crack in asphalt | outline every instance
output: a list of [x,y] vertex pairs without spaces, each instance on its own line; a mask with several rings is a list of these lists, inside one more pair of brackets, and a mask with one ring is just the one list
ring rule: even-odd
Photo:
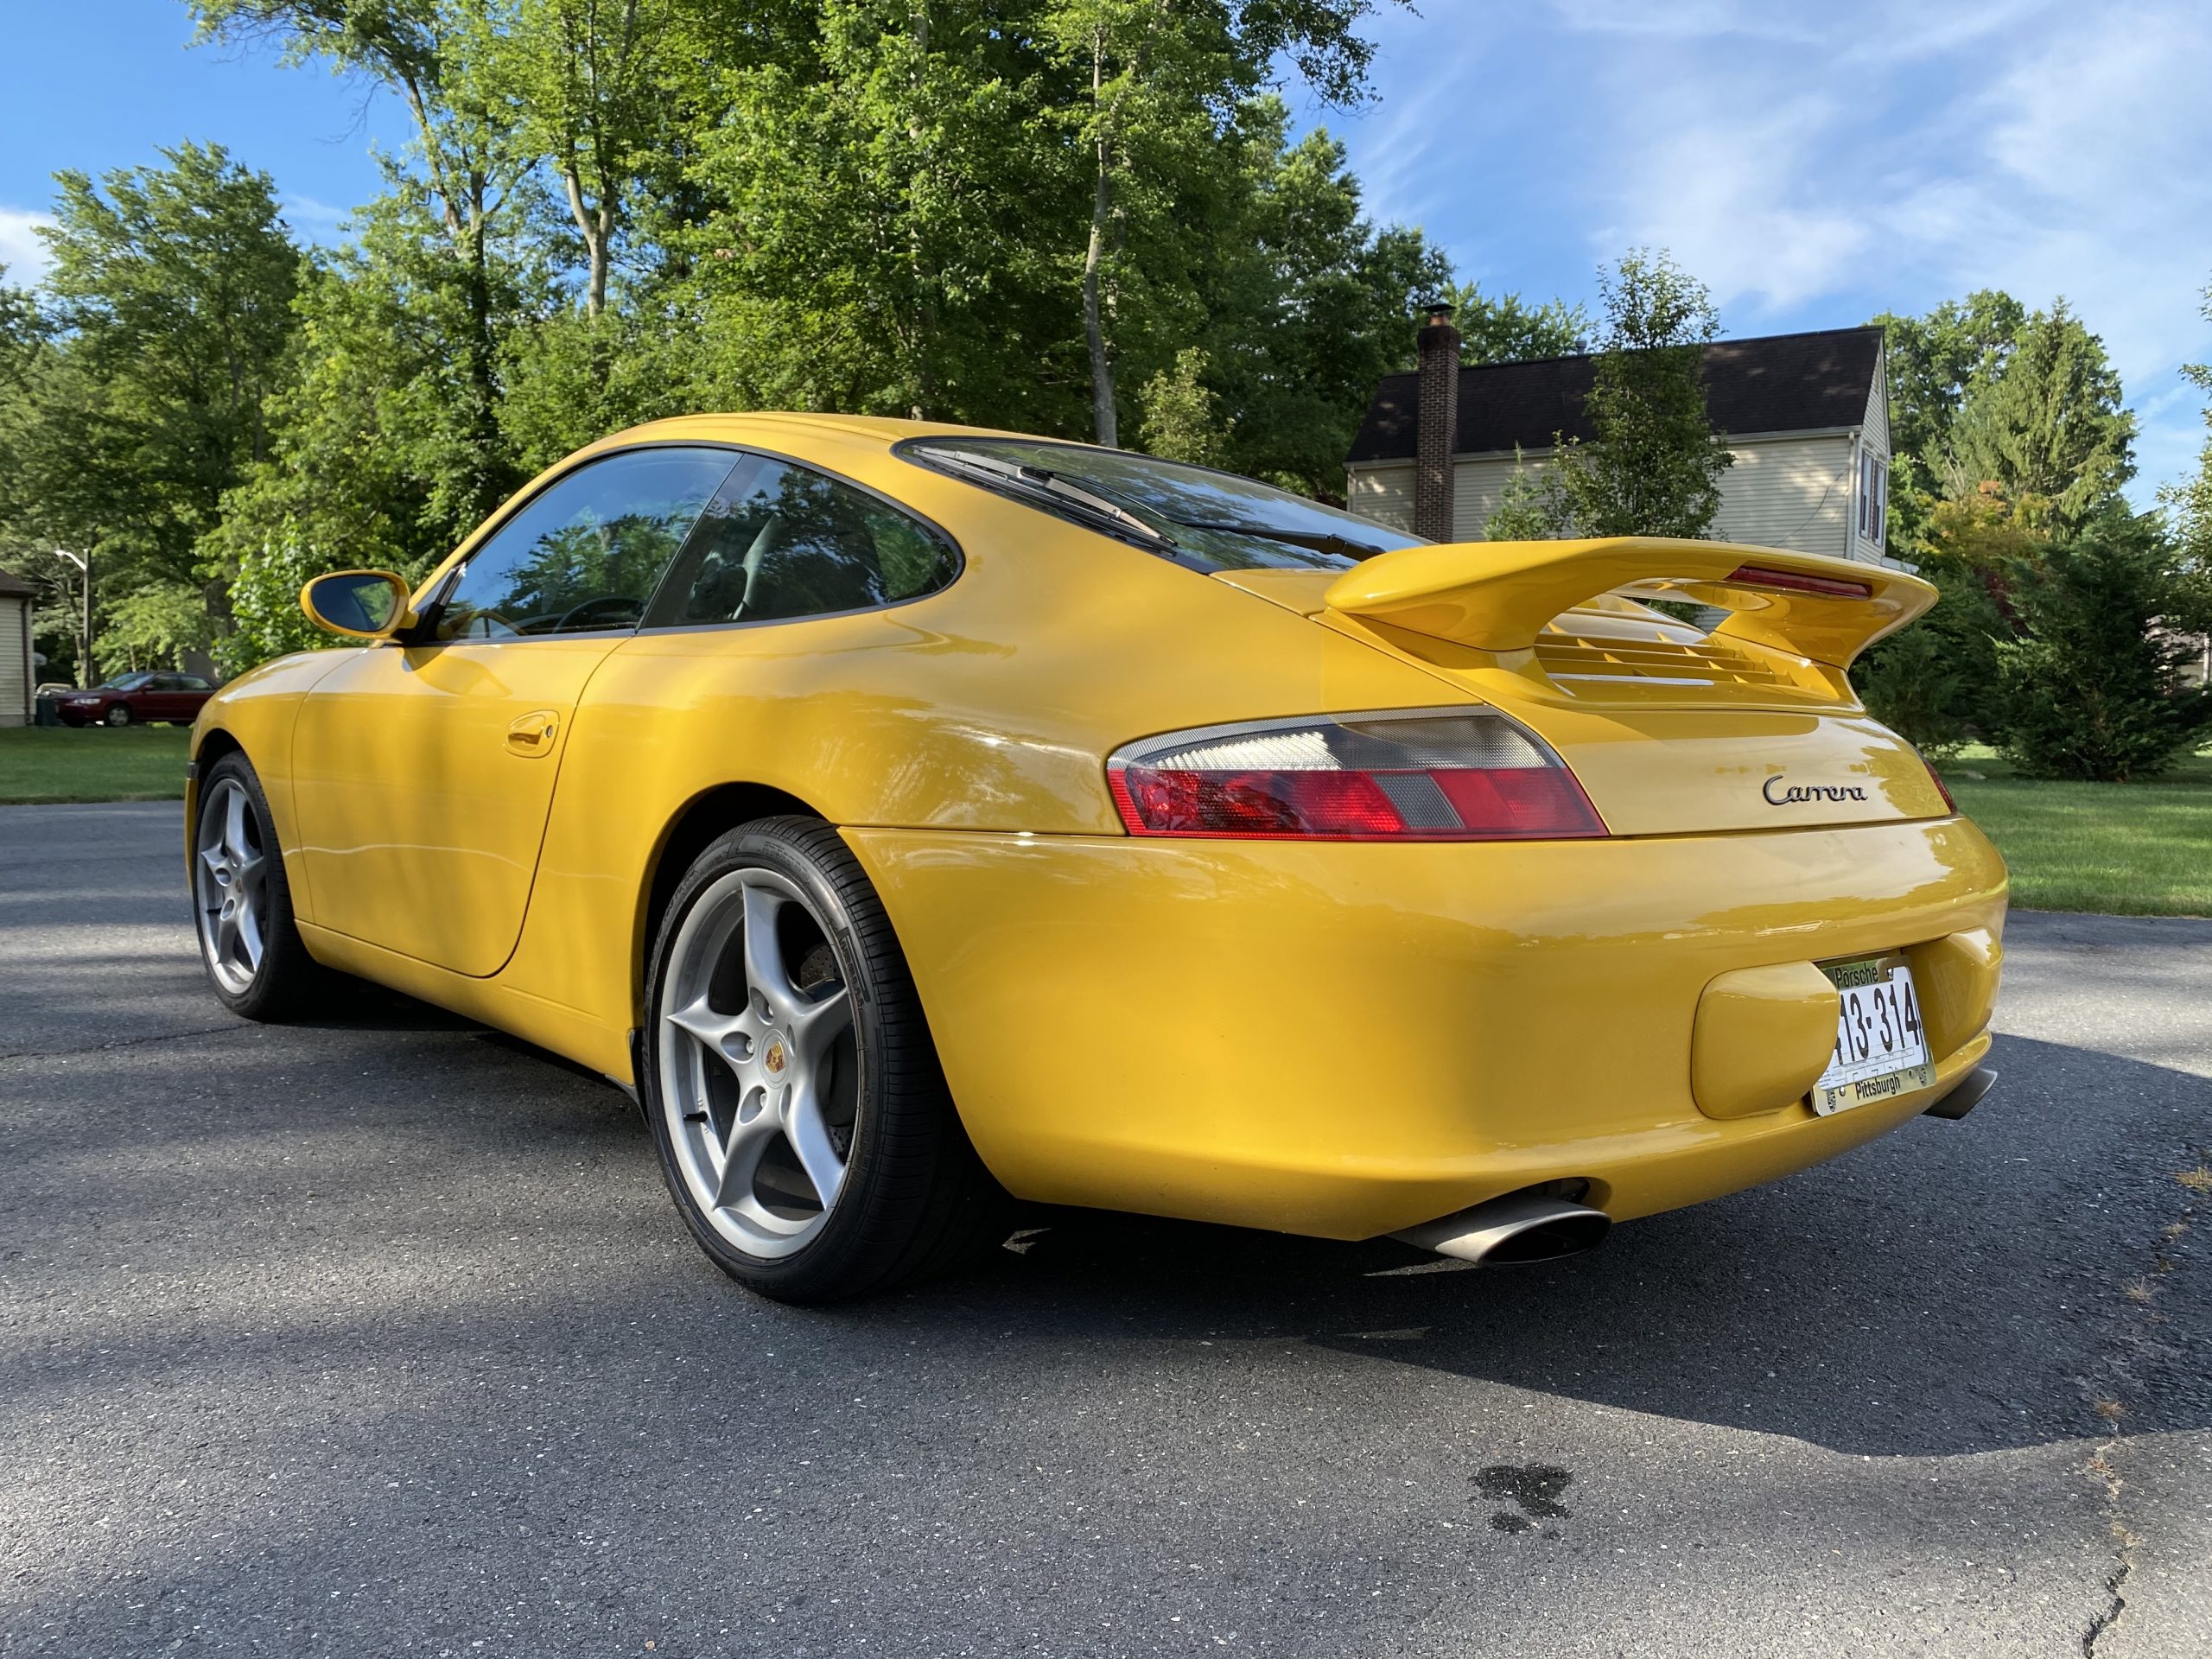
[[249,1024],[232,1022],[224,1026],[156,1033],[86,1045],[73,1048],[46,1049],[34,1048],[0,1053],[0,1064],[23,1059],[60,1058],[185,1039],[195,1037],[247,1033],[256,1028]]
[[2115,1434],[2102,1443],[2088,1459],[2088,1469],[2105,1486],[2104,1511],[2118,1556],[2114,1569],[2103,1581],[2107,1599],[2105,1606],[2088,1622],[2080,1641],[2084,1659],[2094,1659],[2095,1645],[2105,1631],[2115,1624],[2127,1606],[2124,1587],[2133,1568],[2133,1550],[2139,1540],[2120,1517],[2120,1499],[2126,1484],[2113,1459],[2124,1446],[2124,1437]]
[[[2102,1509],[2116,1556],[2113,1572],[2102,1581],[2107,1602],[2083,1630],[2080,1646],[2085,1659],[2094,1659],[2098,1640],[2117,1624],[2127,1607],[2126,1587],[2134,1567],[2134,1550],[2141,1541],[2123,1518],[2123,1501],[2127,1484],[2119,1465],[2131,1438],[2118,1426],[2126,1416],[2126,1403],[2115,1386],[2108,1396],[2092,1398],[2093,1408],[2115,1426],[2088,1459],[2085,1471],[2103,1487]],[[2122,1293],[2139,1313],[2113,1340],[2105,1357],[2107,1368],[2118,1379],[2127,1377],[2127,1367],[2117,1351],[2125,1340],[2147,1340],[2142,1329],[2158,1319],[2154,1306],[2171,1281],[2177,1262],[2171,1248],[2190,1231],[2198,1217],[2198,1199],[2184,1199],[2180,1215],[2162,1228],[2154,1252],[2152,1275],[2135,1281]],[[2175,1180],[2187,1192],[2212,1197],[2212,1153],[2196,1149],[2196,1168],[2176,1173]]]

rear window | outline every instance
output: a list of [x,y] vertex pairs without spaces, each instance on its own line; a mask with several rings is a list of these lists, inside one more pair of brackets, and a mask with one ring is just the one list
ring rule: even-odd
[[897,448],[903,457],[1205,570],[1277,567],[1341,569],[1382,551],[1421,544],[1421,539],[1243,476],[1117,450],[1027,438],[958,438],[911,439]]

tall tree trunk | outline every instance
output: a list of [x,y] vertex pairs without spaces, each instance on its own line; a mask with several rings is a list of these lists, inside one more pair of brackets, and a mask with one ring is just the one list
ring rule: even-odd
[[1114,369],[1109,353],[1102,313],[1101,289],[1102,271],[1111,202],[1111,141],[1099,109],[1103,85],[1103,31],[1094,35],[1093,89],[1094,113],[1101,118],[1096,137],[1094,200],[1083,278],[1084,331],[1091,374],[1095,440],[1103,446],[1118,448]]
[[488,517],[505,494],[505,468],[499,462],[497,348],[488,246],[487,181],[479,175],[473,179],[466,250],[468,328],[466,371],[471,387],[470,432],[477,518]]
[[588,316],[597,319],[604,307],[608,280],[609,252],[613,215],[611,201],[603,187],[601,200],[595,210],[587,205],[577,154],[572,143],[565,160],[562,175],[572,218],[584,243],[587,257],[586,307]]
[[909,92],[915,101],[908,119],[908,137],[918,150],[917,164],[910,181],[910,253],[917,289],[917,337],[914,346],[914,397],[910,408],[911,417],[918,421],[931,419],[937,400],[934,351],[938,327],[937,273],[919,219],[912,204],[925,199],[926,181],[918,154],[925,137],[920,103],[930,49],[931,20],[926,0],[914,7],[909,27],[917,55],[915,73]]

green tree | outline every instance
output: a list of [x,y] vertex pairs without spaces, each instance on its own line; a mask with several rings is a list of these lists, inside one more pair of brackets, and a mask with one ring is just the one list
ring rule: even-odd
[[1172,369],[1160,370],[1146,385],[1141,394],[1141,445],[1145,453],[1166,459],[1207,466],[1221,467],[1227,458],[1229,430],[1217,407],[1215,395],[1202,383],[1207,360],[1202,349],[1193,346],[1179,353]]
[[1541,359],[1581,353],[1587,350],[1592,323],[1585,308],[1555,299],[1533,304],[1512,291],[1494,297],[1483,293],[1478,283],[1442,284],[1438,296],[1452,308],[1452,321],[1462,335],[1461,362],[1469,366]]
[[2007,753],[2029,775],[2122,782],[2158,774],[2212,723],[2212,690],[2183,688],[2177,669],[2193,652],[2158,626],[2174,608],[2179,594],[2173,550],[2154,518],[2108,514],[2087,527],[2071,544],[2053,544],[2018,569],[2011,595],[2019,620],[2018,635],[1995,646]]
[[1999,486],[2024,528],[2065,540],[2119,506],[2120,489],[2133,474],[2134,416],[2125,407],[2120,378],[2108,363],[2101,341],[2061,301],[2027,319],[1994,372],[1979,374],[1967,385],[1946,447],[1947,493],[1956,499],[1987,481]]
[[[2184,594],[2179,626],[2198,634],[2212,632],[2212,435],[2208,435],[2194,476],[2161,490],[2161,499],[2173,517]],[[2202,391],[2212,394],[2212,365],[2190,365],[2183,367],[2183,375]],[[2202,315],[2212,321],[2212,286],[2202,295]],[[2204,410],[2208,429],[2212,429],[2212,403]]]
[[1953,428],[1969,389],[1999,374],[2027,319],[2024,307],[1999,290],[1978,290],[1961,301],[1945,301],[1922,317],[1882,313],[1871,321],[1885,329],[1888,386],[1888,419],[1892,460],[1889,493],[1889,544],[1909,553],[1918,546],[1937,502],[1944,498]]
[[2022,527],[1998,488],[1989,485],[1962,499],[1936,502],[1915,554],[1920,575],[1935,583],[1941,595],[1936,608],[1910,627],[1877,644],[1853,666],[1853,680],[1875,715],[1926,751],[1940,753],[1971,739],[2001,741],[2007,704],[1999,687],[1997,645],[2015,636],[2016,626],[2009,596],[2018,569],[2042,557],[2042,542]]
[[1287,60],[1325,104],[1346,107],[1363,99],[1372,47],[1357,31],[1373,0],[1224,0],[1182,7],[1160,0],[1050,0],[1039,21],[1061,65],[1079,76],[1077,97],[1055,117],[1075,126],[1087,156],[1089,216],[1084,226],[1079,289],[1095,441],[1111,446],[1119,441],[1118,362],[1128,334],[1152,324],[1160,296],[1143,293],[1146,287],[1174,289],[1173,262],[1159,254],[1207,233],[1202,188],[1214,163],[1210,152],[1235,130],[1240,112]]
[[1503,487],[1498,505],[1485,521],[1484,537],[1496,542],[1564,538],[1574,533],[1573,508],[1558,468],[1541,463],[1530,467],[1516,444],[1514,470]]
[[448,405],[438,412],[438,427],[460,437],[459,461],[472,523],[490,512],[521,480],[499,423],[500,362],[521,280],[514,240],[530,226],[531,176],[541,161],[523,134],[524,119],[486,45],[499,31],[493,0],[190,0],[201,40],[239,44],[273,41],[290,62],[325,60],[340,73],[366,76],[402,99],[414,122],[416,175],[390,165],[391,188],[378,211],[389,221],[411,221],[424,249],[443,256],[436,265],[414,261],[413,280],[440,315],[441,342],[454,367]]
[[594,319],[605,311],[614,258],[630,218],[637,176],[662,143],[676,87],[674,65],[664,48],[681,15],[673,0],[503,0],[471,17],[470,49],[493,97],[512,105],[518,113],[512,143],[519,152],[542,157],[582,248],[583,308]]
[[[354,216],[352,245],[318,259],[299,301],[292,383],[276,404],[275,450],[225,498],[221,528],[209,539],[209,556],[238,571],[238,633],[221,653],[232,671],[271,654],[329,642],[309,630],[296,609],[297,588],[308,576],[338,568],[388,568],[418,575],[449,551],[489,511],[475,370],[465,346],[478,327],[469,277],[436,226],[435,207],[413,180],[397,176],[391,192]],[[507,435],[494,424],[502,476],[517,476]],[[520,329],[522,307],[505,300],[502,334]]]
[[1219,400],[1228,438],[1225,465],[1308,494],[1335,501],[1344,490],[1344,460],[1379,378],[1412,362],[1416,296],[1448,281],[1448,264],[1416,230],[1376,226],[1364,215],[1360,188],[1340,143],[1319,129],[1290,143],[1288,111],[1270,94],[1247,106],[1242,169],[1223,180],[1195,293],[1208,361],[1207,383]]
[[1637,250],[1625,254],[1611,271],[1599,274],[1605,328],[1586,408],[1592,437],[1562,444],[1554,465],[1577,534],[1591,537],[1635,534],[1702,537],[1719,506],[1719,480],[1733,457],[1713,431],[1707,409],[1702,364],[1703,348],[1717,334],[1718,320],[1707,290],[1665,254]]
[[686,254],[675,308],[701,316],[693,378],[715,404],[832,410],[1067,430],[1080,416],[1081,348],[1066,327],[1061,248],[1081,221],[1076,150],[1049,111],[1072,94],[1072,85],[1036,37],[1033,9],[950,3],[913,11],[861,0],[828,0],[764,48],[715,72],[710,84],[721,114],[696,135],[688,174],[700,196],[698,221],[670,238]]
[[[58,174],[54,225],[43,232],[54,259],[45,283],[46,315],[11,355],[8,443],[0,458],[0,504],[10,542],[45,549],[59,546],[92,563],[98,596],[109,606],[151,592],[131,613],[162,617],[163,654],[204,644],[227,613],[227,569],[206,563],[203,544],[219,523],[221,498],[270,447],[270,405],[283,383],[301,259],[279,215],[270,177],[233,164],[220,147],[188,144],[162,152],[165,165],[113,171],[97,181],[79,172]],[[188,593],[200,607],[198,626],[180,626]],[[10,331],[22,340],[22,306]]]

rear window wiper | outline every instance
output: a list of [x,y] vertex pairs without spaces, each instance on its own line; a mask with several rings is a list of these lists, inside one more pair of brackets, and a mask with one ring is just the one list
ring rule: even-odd
[[1230,533],[1270,539],[1314,550],[1363,560],[1393,550],[1365,544],[1333,532],[1248,524],[1229,522],[1208,522],[1176,519],[1169,521],[1180,528],[1211,532]]
[[1166,550],[1173,550],[1177,543],[1160,529],[1092,489],[1077,484],[1049,469],[1012,462],[993,456],[957,450],[925,448],[920,451],[932,461],[950,468],[985,474],[976,481],[1021,487],[1027,493],[1046,495],[1057,504],[1105,520],[1118,531]]

